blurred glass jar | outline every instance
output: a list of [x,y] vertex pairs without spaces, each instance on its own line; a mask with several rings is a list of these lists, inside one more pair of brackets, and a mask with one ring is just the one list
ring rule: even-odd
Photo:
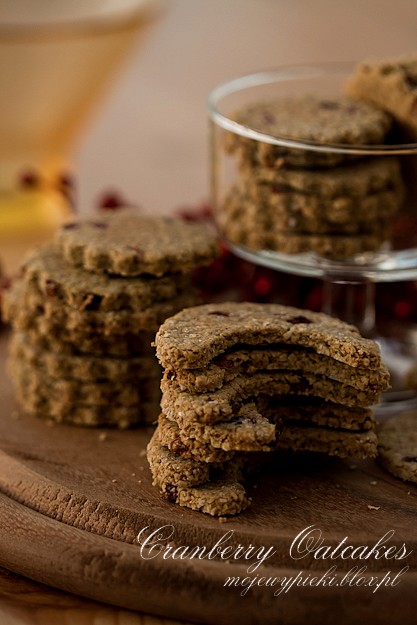
[[53,0],[0,0],[0,165],[0,242],[24,234],[30,236],[45,228],[54,228],[71,209],[71,196],[67,174],[70,169],[70,151],[86,122],[133,45],[141,38],[156,15],[156,8],[161,4],[154,0],[72,0],[68,2],[57,2]]

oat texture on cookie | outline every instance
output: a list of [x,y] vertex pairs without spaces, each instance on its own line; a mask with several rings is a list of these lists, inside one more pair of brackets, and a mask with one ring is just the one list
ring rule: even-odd
[[416,114],[417,108],[417,54],[385,59],[370,59],[357,65],[346,86],[346,93],[352,98],[375,106],[391,115],[396,121],[402,132],[401,138],[403,142],[415,142],[417,138],[417,118]]
[[410,411],[402,414],[380,424],[378,431],[378,459],[387,471],[397,477],[409,482],[417,483],[417,421],[415,412]]
[[[323,314],[280,305],[231,302],[190,307],[167,319],[161,326],[155,338],[157,356],[163,368],[161,410],[156,431],[147,450],[154,484],[169,501],[214,515],[235,514],[245,509],[250,501],[246,491],[247,476],[280,453],[302,451],[341,457],[375,457],[377,442],[372,408],[389,385],[389,373],[382,363],[378,345],[362,336],[355,327]],[[222,494],[222,507],[205,497],[209,487],[210,496]]]
[[192,284],[192,271],[202,264],[209,264],[219,251],[216,235],[201,226],[194,227],[176,218],[150,217],[131,209],[121,209],[110,213],[99,213],[74,220],[60,229],[51,243],[38,248],[27,257],[19,276],[5,293],[2,309],[4,317],[13,327],[10,347],[9,370],[19,400],[24,410],[53,421],[86,426],[115,426],[120,428],[155,423],[160,410],[160,384],[162,369],[157,361],[152,343],[156,332],[163,321],[185,307],[198,303],[198,295]]
[[[218,143],[219,160],[228,172],[219,188],[217,219],[224,238],[233,244],[257,251],[273,251],[288,254],[314,253],[334,260],[345,260],[358,254],[378,251],[390,237],[390,226],[393,216],[401,209],[406,195],[400,160],[397,156],[380,157],[372,152],[372,148],[387,142],[392,123],[392,115],[370,102],[363,102],[341,95],[328,97],[307,94],[255,102],[231,113],[230,119],[244,129],[261,133],[257,140],[239,131],[224,130]],[[355,146],[369,148],[366,157]]]

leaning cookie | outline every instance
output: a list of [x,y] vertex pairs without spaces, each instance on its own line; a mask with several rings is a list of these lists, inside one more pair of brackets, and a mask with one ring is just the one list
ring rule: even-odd
[[416,115],[417,105],[416,85],[417,81],[417,54],[397,58],[384,60],[373,59],[358,65],[346,84],[346,93],[359,101],[369,103],[392,115],[403,131],[403,140],[413,141],[417,140],[417,119]]
[[144,275],[161,276],[174,273],[190,273],[198,266],[209,264],[219,253],[218,240],[211,230],[201,224],[186,222],[178,218],[143,215],[131,209],[122,209],[117,212],[82,218],[62,226],[56,235],[56,243],[67,262],[71,265],[100,273],[107,273],[122,276],[139,276]]
[[378,430],[378,458],[384,468],[395,476],[407,481],[417,483],[417,419],[415,413],[409,412],[392,418],[381,424]]
[[225,138],[225,147],[228,152],[236,155],[240,162],[277,168],[285,166],[332,166],[347,159],[343,153],[314,150],[314,144],[342,144],[350,146],[361,144],[377,144],[384,143],[384,139],[391,125],[391,117],[372,105],[341,97],[321,98],[312,95],[289,97],[256,103],[234,113],[232,117],[234,121],[246,128],[259,132],[271,137],[310,143],[306,148],[289,148],[260,140],[256,141],[235,133],[226,133]]

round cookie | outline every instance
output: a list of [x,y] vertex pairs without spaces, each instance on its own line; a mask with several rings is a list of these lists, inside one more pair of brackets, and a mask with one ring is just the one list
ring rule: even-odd
[[326,198],[316,195],[310,195],[297,191],[277,189],[270,185],[236,186],[232,187],[223,204],[224,220],[238,223],[242,230],[247,229],[249,233],[256,230],[265,232],[282,231],[295,234],[346,234],[370,234],[386,229],[389,218],[398,211],[401,205],[401,200],[395,191],[389,190],[376,192],[360,199],[344,196],[333,198]]
[[[270,136],[315,144],[352,146],[382,144],[387,133],[391,126],[391,117],[386,113],[369,104],[358,102],[341,96],[324,98],[313,95],[303,95],[259,102],[238,111],[231,116],[233,120],[246,127]],[[274,167],[280,167],[287,164],[298,166],[312,165],[329,166],[347,160],[347,156],[355,158],[354,154],[348,155],[342,153],[292,148],[246,138],[237,134],[227,133],[225,137],[225,149],[230,153],[237,153],[239,160]]]
[[56,403],[51,400],[45,389],[35,395],[29,391],[24,381],[15,378],[14,383],[17,399],[23,410],[28,413],[45,420],[57,423],[89,427],[116,427],[120,429],[125,429],[133,426],[154,424],[159,413],[159,402],[141,402],[135,405],[127,405],[114,404],[100,405]]
[[[131,357],[125,357],[81,355],[66,353],[60,344],[53,350],[51,346],[34,343],[28,335],[16,332],[11,336],[10,347],[10,357],[24,362],[30,367],[44,371],[49,378],[58,378],[82,380],[86,382],[96,382],[100,380],[131,382],[135,381],[136,384],[142,381],[160,380],[162,373],[154,355]],[[147,341],[151,344],[151,336]]]
[[287,190],[327,198],[349,197],[355,200],[383,191],[395,191],[398,195],[398,202],[400,203],[405,191],[400,166],[400,160],[394,156],[387,157],[371,157],[339,166],[338,168],[325,169],[293,168],[273,169],[265,167],[242,167],[242,178],[246,177],[253,185],[268,184],[277,190]]
[[393,418],[381,424],[378,431],[378,457],[384,468],[395,476],[407,481],[411,481],[417,484],[417,416],[412,411]]
[[223,213],[221,227],[224,238],[232,244],[245,246],[251,250],[258,251],[264,250],[290,254],[298,254],[313,253],[325,258],[340,261],[348,259],[358,254],[379,251],[388,239],[389,230],[387,226],[373,232],[351,234],[337,233],[302,233],[268,229],[261,225],[250,229],[241,221]]
[[197,298],[194,292],[183,293],[169,300],[158,302],[147,308],[140,310],[97,311],[93,310],[80,311],[44,295],[33,286],[20,280],[15,282],[6,294],[3,307],[5,318],[11,322],[17,330],[27,330],[32,326],[35,318],[40,317],[44,319],[51,335],[57,337],[70,331],[80,338],[96,334],[100,337],[107,337],[127,333],[134,334],[141,330],[156,332],[161,324],[166,318],[185,307],[195,305]]
[[245,302],[226,302],[201,305],[183,310],[164,322],[156,335],[157,356],[163,367],[174,370],[205,367],[216,357],[236,346],[243,345],[265,346],[272,345],[297,345],[310,348],[318,354],[326,355],[354,367],[366,367],[372,369],[379,369],[383,367],[379,348],[375,342],[361,336],[357,328],[329,315],[278,304],[265,304]]
[[138,330],[134,333],[113,334],[108,336],[101,335],[96,332],[88,332],[71,330],[58,323],[54,324],[42,315],[32,317],[30,323],[25,324],[24,334],[28,337],[32,344],[54,353],[59,352],[69,357],[75,356],[86,356],[118,358],[130,358],[134,356],[154,356],[154,349],[152,345],[155,335],[154,331]]
[[140,310],[148,307],[154,303],[174,298],[190,286],[189,276],[175,274],[158,278],[147,276],[139,278],[119,278],[105,274],[94,273],[75,267],[68,266],[55,245],[46,245],[35,250],[25,262],[23,270],[25,283],[34,287],[45,296],[47,300],[61,302],[79,311],[95,311]]
[[160,398],[159,380],[129,382],[116,380],[112,381],[86,381],[74,379],[54,378],[49,376],[41,369],[36,369],[27,365],[24,361],[12,358],[8,361],[8,368],[12,379],[20,378],[25,381],[26,392],[36,397],[45,392],[51,403],[58,405],[64,404],[76,406],[77,404],[98,405],[106,406],[114,404],[129,406],[137,405],[143,402],[158,402]]
[[64,257],[71,265],[100,273],[107,273],[123,276],[139,276],[144,275],[161,276],[167,273],[189,273],[196,267],[210,263],[220,253],[217,239],[211,230],[201,224],[186,222],[178,218],[143,215],[131,209],[122,209],[115,212],[82,218],[62,226],[56,234],[56,242]]

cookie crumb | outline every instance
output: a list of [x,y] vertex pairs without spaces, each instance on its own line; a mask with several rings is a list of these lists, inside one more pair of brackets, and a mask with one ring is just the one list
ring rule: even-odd
[[378,484],[378,482],[374,480],[372,481],[370,481],[370,485],[374,485],[373,486]]
[[226,523],[228,519],[226,518],[228,517],[221,516],[219,517],[218,518],[219,523]]
[[117,480],[116,479],[112,479],[111,482],[115,484],[116,482],[117,484]]
[[136,477],[136,473],[133,472],[131,475],[131,477]]
[[105,441],[106,440],[108,436],[106,432],[100,432],[98,436],[98,440],[101,442]]
[[377,511],[380,510],[380,506],[369,505],[367,506],[369,510],[373,510]]

